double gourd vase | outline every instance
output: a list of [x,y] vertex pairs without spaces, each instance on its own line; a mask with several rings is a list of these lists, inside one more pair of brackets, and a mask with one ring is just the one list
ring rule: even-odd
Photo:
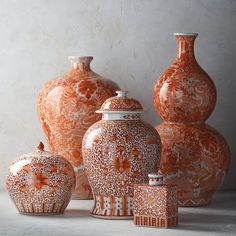
[[115,83],[97,74],[90,69],[90,63],[93,58],[91,57],[81,57],[73,56],[68,58],[71,60],[71,70],[63,76],[46,83],[38,96],[38,111],[42,127],[46,137],[51,152],[59,154],[66,158],[72,165],[74,169],[76,177],[76,185],[73,197],[75,199],[92,199],[92,194],[91,189],[88,183],[84,168],[81,151],[82,145],[82,139],[86,131],[92,124],[101,119],[101,115],[94,112],[100,108],[104,101],[108,98],[115,95],[115,91],[120,88]]
[[140,184],[148,181],[148,173],[156,171],[159,166],[161,142],[159,135],[155,128],[141,120],[141,114],[143,111],[142,105],[137,100],[127,97],[126,91],[117,91],[118,95],[107,99],[100,109],[96,112],[102,113],[102,119],[90,127],[85,134],[83,141],[83,157],[86,170],[94,195],[94,205],[91,212],[92,216],[101,218],[118,219],[133,218],[133,198],[134,184]]
[[223,181],[229,167],[230,155],[229,147],[223,136],[213,128],[205,123],[205,122],[213,111],[216,103],[216,89],[214,83],[206,72],[200,67],[195,58],[194,53],[194,42],[197,34],[185,34],[177,33],[176,36],[178,47],[177,56],[172,64],[160,77],[154,88],[153,96],[155,109],[162,118],[164,122],[156,127],[161,137],[162,143],[162,149],[160,166],[160,170],[165,177],[165,184],[173,184],[178,186],[179,206],[197,206],[209,204],[213,194],[219,187]]

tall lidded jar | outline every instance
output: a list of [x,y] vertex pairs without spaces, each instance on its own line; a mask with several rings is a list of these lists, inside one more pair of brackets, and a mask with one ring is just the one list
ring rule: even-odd
[[73,197],[75,199],[88,199],[92,198],[92,193],[85,172],[81,154],[82,140],[84,134],[90,126],[101,118],[100,114],[96,114],[95,111],[100,108],[103,102],[108,98],[115,95],[115,91],[120,88],[115,83],[97,74],[90,69],[90,63],[94,57],[82,57],[72,56],[68,58],[71,62],[71,70],[63,76],[46,83],[38,96],[38,111],[42,127],[48,142],[49,148],[52,152],[64,156],[73,166],[76,176],[76,185]]
[[175,33],[178,46],[177,56],[171,66],[161,75],[154,88],[153,97],[156,110],[164,121],[164,122],[156,127],[161,137],[162,143],[162,151],[160,167],[161,172],[165,175],[167,184],[178,185],[179,206],[197,206],[209,204],[213,194],[220,186],[229,167],[230,154],[229,146],[223,136],[213,128],[205,123],[205,122],[213,111],[216,103],[216,89],[212,80],[206,72],[200,67],[195,58],[194,53],[194,42],[197,36],[197,33]]
[[114,219],[121,219],[133,217],[133,185],[146,182],[148,181],[148,173],[156,171],[159,166],[161,144],[159,135],[155,128],[141,120],[141,114],[143,111],[142,105],[137,100],[127,97],[127,92],[123,91],[117,91],[117,96],[107,99],[102,106],[97,112],[102,114],[102,120],[91,126],[87,131],[83,139],[83,146],[82,150],[84,162],[89,181],[93,191],[94,197],[94,205],[91,214],[96,217]]

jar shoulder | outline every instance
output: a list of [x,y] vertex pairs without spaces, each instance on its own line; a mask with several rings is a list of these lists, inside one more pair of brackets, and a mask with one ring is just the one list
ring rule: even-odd
[[87,131],[84,137],[84,140],[87,139],[91,138],[93,136],[98,136],[102,137],[111,136],[114,134],[121,137],[124,135],[129,134],[134,139],[137,137],[131,135],[136,134],[139,136],[151,136],[155,137],[159,142],[160,138],[160,137],[157,131],[154,127],[147,123],[141,120],[133,121],[128,121],[100,120],[91,126]]
[[92,71],[90,72],[84,73],[72,74],[68,73],[62,76],[57,77],[46,82],[43,86],[42,90],[45,91],[50,91],[57,87],[64,88],[73,87],[77,84],[79,83],[81,87],[87,87],[92,89],[105,88],[113,88],[117,90],[119,89],[119,87],[116,83],[111,80],[101,76]]

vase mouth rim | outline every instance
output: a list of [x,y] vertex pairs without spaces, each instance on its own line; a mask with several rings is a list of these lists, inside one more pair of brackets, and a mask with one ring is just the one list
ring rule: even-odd
[[78,59],[76,60],[83,59],[93,59],[93,56],[82,56],[84,55],[80,56],[72,55],[73,56],[68,56],[68,59],[71,60],[75,60]]
[[198,36],[198,33],[196,32],[188,33],[190,32],[178,32],[174,33],[174,36]]

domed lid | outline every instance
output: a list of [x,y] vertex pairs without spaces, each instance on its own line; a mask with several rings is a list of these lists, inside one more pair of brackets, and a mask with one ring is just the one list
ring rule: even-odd
[[135,100],[137,99],[129,98],[127,96],[128,91],[116,91],[117,95],[117,96],[109,98],[104,102],[100,109],[95,112],[100,113],[128,113],[141,113],[143,112],[143,108],[139,101]]
[[38,146],[36,151],[31,153],[23,154],[22,157],[27,157],[42,158],[50,158],[52,157],[63,158],[62,156],[54,154],[50,152],[44,150],[44,145],[41,141]]

